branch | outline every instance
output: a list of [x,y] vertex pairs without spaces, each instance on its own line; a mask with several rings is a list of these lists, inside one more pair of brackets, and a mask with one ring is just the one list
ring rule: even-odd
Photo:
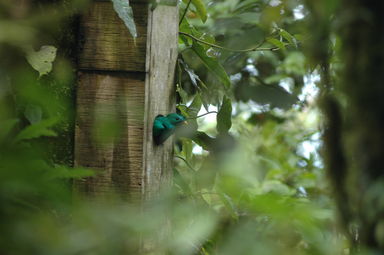
[[192,0],[189,0],[189,1],[187,5],[181,18],[179,22],[179,26],[180,26],[183,20],[184,19],[187,12],[189,8],[190,4]]
[[[183,35],[189,37],[194,40],[206,45],[223,50],[227,51],[238,52],[242,52],[261,51],[275,51],[280,49],[278,47],[266,48],[260,48],[260,44],[255,47],[247,49],[234,49],[228,48],[211,43],[207,42],[196,37],[190,34],[183,32],[179,32],[180,35]],[[264,42],[263,40],[261,44]]]

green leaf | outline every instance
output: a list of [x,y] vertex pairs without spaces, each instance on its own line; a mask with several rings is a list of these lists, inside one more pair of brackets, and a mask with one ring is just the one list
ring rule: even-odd
[[231,197],[227,195],[224,193],[219,192],[218,194],[223,204],[227,210],[234,219],[238,219],[238,216],[237,209],[234,202]]
[[292,45],[295,45],[297,48],[297,43],[295,37],[289,33],[285,30],[284,29],[280,29],[279,32],[280,35],[285,39]]
[[201,81],[199,77],[194,71],[193,69],[189,68],[189,66],[181,59],[179,59],[179,63],[183,66],[184,69],[187,73],[190,78],[191,81],[194,86],[198,89],[199,89],[198,82],[202,82]]
[[262,183],[262,193],[264,194],[269,193],[273,193],[287,196],[292,195],[296,192],[295,191],[285,184],[277,180],[267,180]]
[[32,124],[36,123],[41,121],[42,117],[42,111],[41,107],[35,105],[29,104],[26,107],[24,114],[24,115],[29,121]]
[[182,151],[184,155],[186,160],[187,160],[189,163],[192,157],[192,153],[193,147],[192,141],[189,139],[182,139]]
[[267,38],[267,40],[266,41],[281,49],[286,49],[286,48],[283,42],[280,41],[274,38]]
[[188,108],[188,116],[191,117],[196,117],[201,108],[202,104],[202,103],[201,99],[200,94],[196,94],[195,98],[194,99]]
[[214,143],[215,142],[215,138],[210,137],[210,136],[203,132],[199,131],[198,130],[193,138],[193,141],[204,149],[204,150],[211,151]]
[[118,15],[124,22],[130,33],[134,39],[137,38],[137,33],[136,26],[134,21],[133,12],[131,7],[129,4],[129,0],[112,0],[114,9]]
[[217,131],[220,133],[227,133],[229,129],[230,129],[232,124],[231,120],[232,110],[231,100],[225,96],[224,96],[222,104],[220,109],[217,115]]
[[184,104],[188,101],[188,96],[186,91],[184,90],[183,89],[178,83],[176,86],[176,91],[179,95],[181,99],[181,103],[185,103]]
[[56,57],[57,48],[53,46],[46,45],[41,47],[39,51],[35,51],[31,48],[27,50],[26,57],[28,62],[35,70],[39,72],[39,76],[41,76],[49,73],[52,69],[52,64]]
[[54,131],[50,129],[57,121],[56,119],[52,118],[53,119],[44,120],[26,127],[26,128],[21,131],[15,138],[15,142],[18,142],[24,140],[32,139],[44,136],[55,136],[57,135]]
[[[194,99],[188,108],[187,113],[189,118],[195,118],[200,110],[202,105],[202,102],[200,94],[196,94],[195,98]],[[192,130],[196,131],[198,127],[197,120],[195,119],[189,119],[188,122],[188,127]]]
[[[191,2],[194,6],[196,9],[196,11],[200,17],[201,20],[205,23],[207,19],[207,13],[205,5],[203,0],[191,0]],[[188,0],[184,0],[184,3],[188,3],[190,1]]]
[[229,77],[226,72],[225,70],[219,62],[217,58],[207,56],[206,49],[201,45],[199,43],[193,42],[192,47],[192,49],[196,54],[202,61],[207,68],[223,83],[226,88],[229,88],[231,83]]
[[187,106],[183,105],[178,105],[177,108],[183,116],[188,117],[189,117],[188,113],[188,109]]
[[235,94],[236,98],[244,102],[251,100],[261,105],[268,105],[272,108],[276,107],[282,109],[288,109],[299,100],[295,95],[288,92],[284,89],[278,85],[272,84],[258,83],[252,80],[248,79],[238,83],[236,87]]
[[196,10],[200,17],[203,22],[205,23],[207,19],[207,13],[205,5],[203,1],[204,0],[192,0],[192,4],[195,6]]

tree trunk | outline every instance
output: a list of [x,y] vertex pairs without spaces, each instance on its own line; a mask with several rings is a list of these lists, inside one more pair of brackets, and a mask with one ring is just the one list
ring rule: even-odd
[[169,183],[172,169],[172,141],[168,141],[164,146],[154,146],[152,139],[152,126],[154,118],[159,114],[166,114],[175,110],[173,78],[177,54],[178,26],[178,11],[175,0],[175,6],[158,5],[154,10],[150,9],[147,1],[130,1],[133,10],[138,36],[135,42],[122,21],[116,14],[110,1],[95,1],[81,22],[81,50],[79,56],[79,68],[77,98],[77,114],[75,142],[75,165],[94,168],[100,172],[97,176],[75,182],[75,188],[91,196],[98,198],[112,194],[118,194],[121,198],[136,201],[158,192],[162,184]]
[[[384,26],[383,5],[382,1],[366,0],[357,0],[349,1],[343,0],[341,4],[340,12],[337,16],[340,21],[339,33],[342,43],[341,54],[342,62],[344,66],[340,81],[335,84],[334,92],[337,96],[337,101],[326,95],[323,106],[328,122],[324,137],[325,147],[325,160],[329,175],[333,185],[342,222],[351,241],[356,244],[358,249],[366,250],[375,254],[382,254],[384,250],[384,102],[383,98],[384,92],[384,52],[382,48],[384,44]],[[333,93],[323,88],[324,94]]]

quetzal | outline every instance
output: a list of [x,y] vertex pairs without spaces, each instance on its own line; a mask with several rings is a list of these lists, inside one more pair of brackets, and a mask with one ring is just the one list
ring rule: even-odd
[[153,126],[153,137],[155,144],[159,145],[161,144],[170,136],[175,132],[177,126],[181,124],[185,124],[187,119],[183,116],[179,114],[175,113],[172,113],[165,116],[161,115],[159,115],[155,118]]

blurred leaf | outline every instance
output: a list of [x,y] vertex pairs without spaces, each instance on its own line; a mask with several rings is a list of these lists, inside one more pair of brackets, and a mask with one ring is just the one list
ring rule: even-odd
[[94,176],[96,174],[93,170],[80,167],[70,168],[72,167],[62,166],[56,166],[55,168],[51,169],[47,175],[48,178],[53,179],[80,179],[86,177]]
[[181,103],[185,103],[184,104],[188,101],[188,96],[185,90],[183,90],[181,86],[178,84],[177,83],[176,91],[179,95],[181,99]]
[[209,57],[206,53],[206,49],[198,43],[197,42],[193,42],[192,47],[192,49],[205,65],[223,84],[226,88],[229,88],[231,83],[229,78],[226,72],[222,66],[219,62],[217,58]]
[[300,52],[296,51],[292,52],[290,52],[286,58],[285,58],[283,63],[280,67],[285,70],[286,73],[291,74],[300,75],[304,75],[306,72],[306,66],[305,68],[306,60],[304,54]]
[[124,23],[128,29],[133,38],[135,39],[137,38],[137,34],[136,27],[134,20],[133,13],[131,6],[129,4],[129,0],[112,0],[114,9],[118,15],[124,22]]
[[192,157],[192,152],[193,148],[192,141],[189,139],[182,139],[182,151],[184,155],[186,160],[187,160],[189,163]]
[[32,42],[36,39],[36,36],[37,30],[34,28],[25,24],[13,21],[0,20],[0,31],[5,31],[7,32],[0,33],[0,42],[4,42],[8,43],[22,47],[24,47]]
[[180,187],[184,195],[185,194],[191,194],[192,192],[187,182],[184,178],[179,172],[178,170],[174,168],[173,174],[174,172],[174,177],[173,179],[175,183],[176,184]]
[[[204,1],[202,0],[191,0],[191,2],[195,7],[198,14],[203,22],[205,23],[207,19],[207,13]],[[189,0],[184,0],[184,3],[188,3]]]
[[249,84],[250,81],[245,81],[240,83],[236,86],[235,92],[236,98],[246,102],[246,101],[251,100],[261,105],[269,105],[273,108],[276,107],[282,109],[288,109],[299,100],[296,97],[288,92],[284,89],[277,85],[273,84],[259,84],[255,86]]
[[244,23],[258,25],[260,22],[260,18],[261,14],[253,12],[246,12],[248,13],[243,13],[238,15],[237,17],[239,17]]
[[2,121],[2,122],[0,126],[0,141],[5,139],[9,134],[15,126],[19,121],[19,119],[8,119],[10,120],[6,120]]
[[291,189],[285,184],[277,180],[266,180],[268,181],[264,181],[262,185],[262,192],[265,193],[273,193],[281,195],[291,195],[295,193],[295,190]]
[[232,198],[224,193],[221,193],[220,191],[219,195],[225,207],[233,218],[237,220],[239,216],[238,217],[237,209],[234,202],[233,202]]
[[32,139],[45,136],[55,136],[58,134],[49,128],[52,128],[57,122],[57,120],[53,118],[45,120],[44,120],[34,124],[32,124],[23,129],[15,138],[15,142],[18,142],[24,140]]
[[193,141],[200,146],[205,150],[210,151],[213,149],[213,145],[215,141],[216,140],[205,133],[200,131],[197,131],[194,137],[193,136]]
[[291,44],[291,45],[295,45],[297,48],[297,42],[296,38],[285,30],[280,28],[279,30],[279,34]]
[[32,67],[37,71],[39,72],[39,76],[41,76],[49,73],[52,69],[52,64],[56,57],[57,48],[53,46],[48,46],[46,45],[41,47],[39,51],[35,51],[31,48],[32,49],[27,50],[27,54],[26,56],[27,60]]
[[199,89],[198,82],[200,82],[201,81],[198,75],[197,76],[193,69],[189,68],[187,64],[183,61],[180,58],[179,61],[184,68],[184,69],[187,73],[193,85],[198,89]]
[[188,108],[188,116],[191,117],[196,117],[200,110],[202,105],[202,103],[201,99],[200,94],[196,94],[193,101],[192,102]]
[[223,97],[223,101],[219,111],[217,115],[217,131],[220,133],[226,133],[231,127],[232,123],[231,119],[232,113],[232,107],[231,100],[225,96]]
[[[201,94],[196,94],[193,101],[192,102],[188,108],[187,113],[189,118],[195,118],[198,114],[200,110],[202,105],[202,101],[200,95]],[[188,127],[190,131],[191,132],[192,132],[196,131],[198,127],[197,120],[195,119],[187,119],[188,123]]]
[[184,105],[179,105],[178,104],[177,109],[181,114],[182,115],[186,117],[189,117],[188,112],[188,107]]
[[267,38],[266,41],[281,49],[286,49],[286,48],[283,42],[280,41],[274,38]]
[[40,106],[32,105],[33,104],[28,104],[26,107],[24,114],[24,116],[28,119],[31,124],[33,124],[41,121],[42,117],[42,110]]

